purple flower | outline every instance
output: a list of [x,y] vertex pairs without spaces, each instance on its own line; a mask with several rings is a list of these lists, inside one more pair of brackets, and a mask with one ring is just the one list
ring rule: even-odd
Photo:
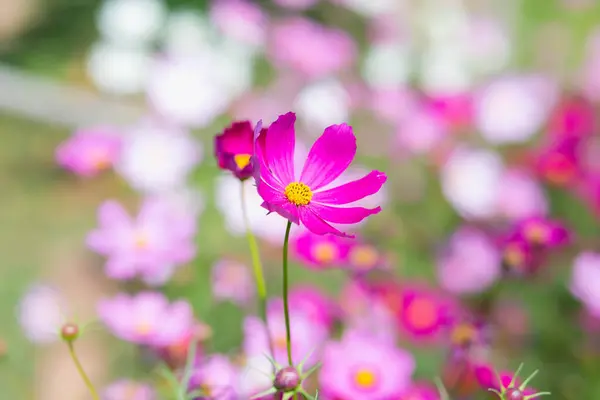
[[191,379],[190,385],[193,390],[200,389],[205,396],[200,397],[199,399],[237,400],[239,398],[238,377],[238,371],[226,356],[217,354],[211,356],[204,361],[194,372]]
[[575,259],[572,274],[570,286],[571,293],[582,302],[591,314],[600,318],[600,290],[597,289],[600,285],[600,253],[588,252],[583,252]]
[[350,332],[345,334],[341,342],[329,342],[324,351],[322,368],[319,379],[321,388],[326,398],[337,398],[357,400],[384,399],[400,398],[401,394],[411,385],[411,377],[415,368],[415,361],[410,353],[385,343],[381,343],[368,337]]
[[102,393],[102,400],[154,400],[157,398],[155,393],[152,388],[148,385],[129,380],[122,379],[114,382],[104,389]]
[[112,167],[114,163],[119,156],[122,145],[122,141],[117,132],[111,128],[99,127],[77,130],[73,136],[59,146],[56,151],[56,159],[58,164],[76,174],[85,177],[92,177],[107,169]]
[[143,203],[139,213],[135,219],[130,217],[125,210],[118,202],[110,200],[101,205],[98,212],[99,227],[87,236],[87,247],[109,258],[105,267],[106,274],[112,279],[127,280],[139,275],[149,284],[161,284],[170,278],[176,266],[190,261],[195,255],[194,237],[196,228],[194,214],[185,215],[179,210],[174,209],[170,203],[154,199],[147,199]]
[[111,299],[102,299],[98,305],[98,313],[100,318],[115,336],[130,342],[159,348],[163,348],[181,342],[189,336],[194,327],[194,318],[191,306],[185,301],[180,300],[172,303],[161,293],[145,291],[134,296],[120,294]]
[[442,287],[447,290],[454,293],[475,293],[483,291],[492,285],[501,276],[501,257],[494,243],[483,233],[473,228],[463,227],[458,230],[452,235],[446,252],[438,261],[438,278]]
[[566,245],[570,239],[569,231],[561,223],[542,217],[533,217],[522,220],[518,223],[516,229],[519,235],[532,246],[544,248],[556,248]]

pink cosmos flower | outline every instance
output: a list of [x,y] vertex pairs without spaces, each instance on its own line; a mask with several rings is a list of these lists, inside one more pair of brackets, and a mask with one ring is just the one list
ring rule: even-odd
[[462,227],[452,235],[447,249],[437,262],[438,278],[442,287],[447,290],[454,293],[475,293],[483,291],[492,285],[501,276],[501,258],[494,242],[483,233],[470,227]]
[[214,149],[219,168],[231,171],[238,179],[243,180],[251,177],[254,171],[253,167],[254,141],[254,129],[249,121],[234,122],[221,133],[215,137]]
[[403,392],[408,389],[415,366],[415,361],[410,353],[402,349],[374,340],[359,333],[347,332],[340,342],[329,342],[324,350],[323,361],[319,378],[320,385],[325,398],[361,400],[400,398]]
[[150,198],[145,200],[136,218],[131,218],[118,202],[110,200],[103,203],[98,210],[99,227],[87,235],[87,244],[90,249],[108,257],[105,269],[107,275],[112,279],[127,280],[139,275],[149,284],[162,284],[171,276],[176,266],[190,261],[195,256],[195,245],[194,240],[196,223],[194,214],[185,215],[179,210],[175,210],[170,203]]
[[[313,365],[318,361],[321,348],[328,336],[328,331],[327,327],[312,319],[302,309],[294,308],[290,310],[290,317],[292,341],[292,353],[294,366],[309,357],[305,365],[309,367]],[[287,352],[285,323],[282,300],[270,301],[267,313],[267,318],[275,352],[274,359],[282,365],[287,365]],[[265,327],[260,319],[253,317],[247,317],[244,322],[244,352],[248,357],[270,354]]]
[[263,45],[266,37],[266,31],[267,17],[261,8],[256,4],[251,1],[245,0],[219,0],[212,2],[210,10],[210,17],[212,22],[226,35],[244,43],[255,46]]
[[397,141],[401,148],[406,148],[411,152],[418,155],[427,154],[438,146],[449,135],[449,127],[440,117],[434,114],[429,110],[421,108],[405,118],[400,124],[397,133]]
[[592,252],[581,252],[574,261],[570,286],[571,293],[584,304],[590,314],[600,318],[600,291],[597,289],[600,284],[600,254]]
[[473,96],[469,93],[451,93],[453,94],[431,96],[426,100],[426,104],[433,114],[439,118],[448,126],[452,128],[461,128],[467,126],[473,122],[474,105]]
[[123,379],[112,383],[103,390],[101,400],[154,400],[157,398],[155,393],[151,386],[138,382]]
[[[476,378],[483,389],[490,389],[501,390],[501,385],[506,389],[511,383],[518,388],[522,381],[518,376],[513,383],[514,374],[509,371],[501,371],[500,373],[496,374],[495,370],[490,365],[482,364],[475,369]],[[530,388],[526,388],[523,392],[524,396],[532,395],[537,392],[535,389]],[[500,382],[498,379],[498,374],[500,378]]]
[[580,152],[581,142],[577,137],[569,136],[556,141],[551,142],[540,149],[534,160],[534,166],[539,176],[546,181],[556,186],[564,187],[572,184],[580,178],[582,174],[581,167],[581,156]]
[[522,219],[536,215],[545,215],[547,211],[548,206],[546,198],[542,188],[535,178],[522,169],[507,169],[502,173],[499,184],[496,205],[498,214],[503,217],[512,220]]
[[196,355],[195,362],[197,363],[204,358],[202,344],[212,336],[212,329],[206,324],[202,322],[196,321],[190,331],[175,342],[163,348],[158,349],[158,355],[173,369],[181,368],[187,364],[189,351],[192,344],[196,344]]
[[66,305],[65,300],[60,293],[55,287],[40,283],[37,283],[28,288],[26,292],[21,299],[17,308],[17,312],[19,323],[27,339],[36,344],[45,344],[57,341],[60,337],[59,333],[62,326],[66,321],[65,319]]
[[504,269],[511,273],[513,273],[521,276],[529,274],[537,269],[540,263],[535,254],[532,246],[519,235],[512,234],[507,237],[502,239],[500,245],[502,256],[502,264]]
[[334,320],[338,315],[338,311],[335,303],[317,288],[310,286],[296,286],[290,290],[288,297],[290,308],[299,310],[314,322],[325,327],[329,331],[333,326]]
[[253,297],[255,290],[254,282],[248,267],[245,265],[224,259],[216,263],[212,269],[212,283],[211,287],[215,299],[220,301],[229,300],[236,304],[243,306],[247,304],[249,300]]
[[73,136],[66,141],[59,145],[56,151],[56,159],[59,165],[80,176],[87,177],[92,177],[107,169],[112,167],[114,162],[119,156],[122,144],[122,141],[115,129],[103,127],[97,127],[76,131]]
[[565,97],[559,104],[549,122],[549,133],[555,138],[567,137],[586,138],[593,134],[598,126],[593,104],[588,100],[580,96],[575,95]]
[[292,10],[303,10],[311,7],[318,3],[321,0],[274,0],[274,2],[280,6],[285,7]]
[[347,266],[350,271],[359,274],[364,274],[378,267],[384,266],[385,261],[383,256],[376,247],[363,241],[354,241],[356,242],[349,243],[347,253]]
[[163,294],[156,292],[142,292],[134,296],[120,294],[111,299],[101,300],[98,304],[97,310],[100,318],[113,334],[121,339],[138,344],[161,348],[174,344],[186,338],[193,329],[194,319],[192,308],[188,303],[182,300],[170,303]]
[[309,78],[320,78],[350,67],[354,62],[357,52],[356,46],[350,37],[343,31],[319,25],[307,19],[297,17],[288,19],[275,24],[270,35],[272,39],[268,52],[271,59],[275,64],[283,68],[290,68],[301,73]]
[[561,247],[567,244],[570,240],[569,232],[564,225],[557,221],[542,217],[530,217],[518,222],[515,229],[517,234],[532,246],[547,249]]
[[257,137],[256,152],[260,173],[257,182],[258,192],[265,202],[261,205],[270,212],[276,212],[293,223],[303,225],[313,233],[322,235],[330,233],[341,236],[353,237],[335,228],[330,224],[355,224],[369,216],[381,212],[381,207],[370,209],[362,207],[339,207],[362,199],[379,191],[387,179],[385,173],[373,171],[361,179],[330,189],[325,189],[348,168],[356,153],[356,139],[350,126],[346,124],[329,126],[311,148],[299,178],[296,176],[293,160],[295,144],[295,114],[289,113],[279,117],[267,130]]
[[308,268],[320,270],[330,268],[334,266],[340,266],[346,259],[348,251],[348,242],[338,236],[330,235],[323,236],[315,234],[306,230],[295,237],[292,243],[292,250],[295,257],[304,263]]
[[190,389],[195,390],[200,389],[206,396],[199,397],[198,400],[210,399],[229,400],[236,400],[240,398],[238,383],[238,371],[226,356],[217,354],[211,356],[203,361],[200,366],[195,369],[192,375],[190,383]]
[[399,400],[441,400],[439,392],[435,385],[428,382],[415,382],[400,396]]

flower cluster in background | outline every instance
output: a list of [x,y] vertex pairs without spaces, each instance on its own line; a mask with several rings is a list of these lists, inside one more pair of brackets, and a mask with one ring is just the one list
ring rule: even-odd
[[[108,198],[97,206],[97,219],[81,241],[106,281],[106,296],[95,305],[97,319],[113,339],[136,349],[136,375],[112,374],[113,382],[85,383],[104,400],[206,399],[223,400],[315,398],[322,400],[445,400],[491,398],[533,399],[549,391],[564,399],[594,398],[600,392],[588,384],[598,363],[600,316],[600,250],[596,242],[600,215],[600,30],[590,28],[574,68],[556,64],[549,44],[531,53],[530,68],[523,68],[518,41],[520,9],[512,5],[474,7],[462,1],[338,0],[208,0],[205,10],[178,7],[161,0],[102,0],[96,12],[97,39],[90,47],[84,70],[96,90],[119,101],[143,102],[147,115],[129,126],[82,126],[55,149],[56,166],[90,186],[107,177],[127,186],[128,196]],[[57,289],[39,282],[22,295],[17,317],[28,339],[39,345],[63,338],[70,348],[93,333],[81,323],[75,339],[65,333],[64,324],[78,322]],[[599,7],[580,1],[557,1],[554,7],[576,18]],[[515,376],[520,363],[542,371],[534,383]]]

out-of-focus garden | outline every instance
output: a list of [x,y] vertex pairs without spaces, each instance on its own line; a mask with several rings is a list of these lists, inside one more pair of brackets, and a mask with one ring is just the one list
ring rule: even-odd
[[[497,389],[505,400],[529,399],[541,391],[556,399],[596,399],[600,394],[600,159],[600,2],[585,0],[0,0],[0,383],[0,399],[91,399],[116,400],[188,399],[247,400],[273,386],[269,358],[287,366],[287,350],[293,351],[293,365],[319,366],[298,385],[277,374],[276,389],[260,398],[313,398],[324,400],[430,400],[493,399]],[[295,177],[286,183],[276,136],[285,134],[290,112],[295,113]],[[299,175],[310,148],[328,126],[351,124],[357,143],[356,157],[348,170],[344,164],[352,136],[344,125],[324,132],[320,156],[308,155],[309,182]],[[281,265],[287,218],[296,223],[289,238],[289,278]],[[516,387],[537,369],[539,373],[525,387],[505,389],[522,363]],[[262,263],[268,298],[265,308],[255,273]],[[265,193],[282,183],[283,206]],[[328,184],[344,184],[368,175],[341,194]],[[308,192],[291,192],[292,180],[300,180]],[[288,308],[291,316],[291,350],[285,324]],[[288,282],[290,303],[280,303]]]

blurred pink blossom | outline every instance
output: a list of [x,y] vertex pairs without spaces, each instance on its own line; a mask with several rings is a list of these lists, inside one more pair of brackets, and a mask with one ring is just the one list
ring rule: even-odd
[[194,238],[196,231],[195,214],[184,215],[178,210],[174,210],[171,204],[159,200],[147,198],[143,203],[137,216],[133,219],[118,202],[111,200],[104,202],[98,209],[99,227],[88,234],[86,242],[89,248],[107,257],[105,268],[107,276],[114,279],[125,280],[140,276],[149,284],[157,285],[165,283],[170,277],[177,266],[190,261],[194,257],[196,249]]
[[587,251],[579,254],[574,261],[570,285],[571,292],[576,298],[580,300],[590,313],[597,318],[600,317],[600,290],[597,289],[600,285],[600,254],[593,252]]
[[153,400],[157,399],[156,394],[152,388],[152,387],[146,384],[130,380],[122,379],[112,383],[103,390],[101,397],[102,400]]
[[50,343],[59,340],[60,329],[65,322],[66,305],[64,300],[57,289],[49,285],[38,283],[29,287],[21,299],[18,306],[17,311],[18,319],[25,336],[29,340],[34,343],[43,344]]
[[410,353],[387,343],[382,343],[361,333],[349,331],[345,333],[341,341],[332,341],[327,344],[323,356],[323,363],[319,377],[320,387],[325,398],[338,398],[360,400],[400,398],[401,394],[410,386],[415,366],[414,358]]
[[120,133],[115,128],[101,127],[96,127],[78,130],[67,140],[59,145],[56,151],[56,157],[58,164],[76,174],[85,177],[92,177],[109,168],[111,168],[120,155],[122,140]]
[[311,7],[317,4],[321,0],[274,0],[275,3],[280,6],[285,7],[292,10],[303,10]]
[[567,187],[572,185],[580,179],[584,173],[582,170],[582,165],[581,148],[582,144],[580,139],[574,136],[564,136],[559,139],[553,140],[536,150],[533,160],[533,165],[539,177],[553,185],[561,187]]
[[428,382],[415,382],[400,396],[399,400],[441,400],[439,392],[436,386]]
[[346,260],[349,248],[349,242],[337,236],[329,235],[324,236],[315,234],[305,229],[294,238],[291,245],[294,256],[299,260],[303,262],[306,267],[313,269],[320,270],[342,265]]
[[192,376],[190,382],[190,387],[192,390],[201,389],[206,396],[206,399],[233,400],[237,400],[240,398],[239,387],[238,370],[225,355],[215,354],[203,360],[201,364],[193,370]]
[[529,173],[521,169],[511,168],[505,170],[502,174],[500,178],[496,201],[497,213],[501,216],[510,220],[515,220],[537,215],[546,215],[548,206],[545,194],[540,184]]
[[550,136],[559,140],[565,137],[588,138],[596,132],[599,126],[594,106],[591,102],[583,97],[576,95],[565,96],[554,110],[549,122],[548,128]]
[[338,310],[336,304],[325,294],[315,287],[306,285],[307,286],[296,286],[289,291],[289,300],[290,308],[299,310],[314,322],[325,327],[329,330],[333,327],[334,319],[339,316]]
[[586,59],[583,66],[581,87],[583,91],[589,99],[595,102],[600,101],[600,29],[596,28],[589,37],[586,48]]
[[218,0],[211,3],[210,14],[211,20],[224,34],[249,45],[263,45],[265,40],[267,17],[261,8],[254,2],[247,0]]
[[356,47],[350,36],[343,31],[319,25],[307,19],[297,17],[278,22],[274,25],[270,35],[272,39],[268,51],[269,56],[274,63],[281,68],[290,68],[305,75],[309,78],[318,78],[338,72],[351,66],[354,62],[357,51]]
[[476,293],[483,291],[490,287],[501,276],[501,258],[494,242],[482,232],[470,227],[462,227],[453,233],[446,251],[438,260],[438,276],[441,286],[445,289],[453,293],[463,294]]
[[561,222],[547,218],[538,216],[532,216],[518,221],[515,227],[515,234],[519,236],[529,244],[539,249],[550,249],[564,246],[570,242],[571,238],[570,232]]
[[212,270],[212,284],[211,286],[214,298],[219,301],[229,300],[238,305],[243,306],[247,304],[252,298],[255,292],[254,281],[248,266],[230,260],[224,259],[214,264]]
[[99,301],[97,308],[99,317],[114,335],[122,339],[133,343],[155,347],[162,348],[172,345],[185,339],[194,328],[194,316],[190,304],[182,300],[170,303],[162,293],[145,291],[133,296],[120,294],[112,298]]
[[415,154],[421,155],[429,153],[445,139],[449,132],[448,126],[437,116],[428,110],[424,109],[418,109],[409,115],[400,123],[396,134],[398,144],[401,149],[406,149]]
[[417,102],[415,94],[407,89],[375,89],[371,94],[369,100],[369,106],[376,116],[389,123],[395,125],[405,120],[406,118],[411,117],[412,113],[416,111],[418,102]]

